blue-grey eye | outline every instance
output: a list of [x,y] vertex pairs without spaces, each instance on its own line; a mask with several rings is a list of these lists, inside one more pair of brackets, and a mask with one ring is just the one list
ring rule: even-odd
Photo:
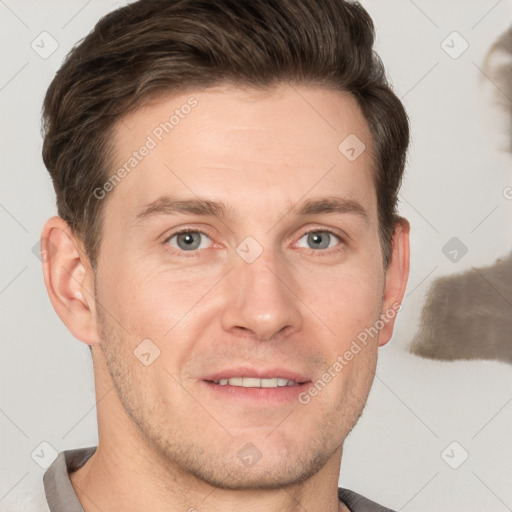
[[317,231],[312,231],[304,234],[301,240],[305,237],[307,237],[307,243],[311,245],[305,248],[322,249],[327,249],[336,246],[336,240],[341,241],[339,237],[333,233],[327,230],[319,230]]
[[[201,246],[201,237],[209,238],[206,234],[199,231],[182,231],[174,234],[167,239],[167,243],[168,243],[173,247],[180,250],[187,251],[193,251],[199,249],[203,249],[207,247]],[[175,238],[175,243],[172,242]]]

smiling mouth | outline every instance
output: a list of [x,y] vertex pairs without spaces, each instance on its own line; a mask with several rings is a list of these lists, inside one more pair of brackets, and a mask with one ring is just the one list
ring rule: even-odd
[[280,377],[270,378],[240,377],[235,377],[233,378],[216,380],[206,381],[223,386],[229,385],[232,386],[248,388],[270,388],[300,386],[302,383],[292,380]]

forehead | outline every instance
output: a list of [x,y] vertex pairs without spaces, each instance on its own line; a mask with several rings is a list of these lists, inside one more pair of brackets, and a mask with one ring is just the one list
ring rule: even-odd
[[231,86],[219,86],[201,90],[192,90],[160,98],[129,114],[116,124],[113,134],[114,161],[110,173],[121,174],[109,200],[126,209],[126,214],[135,217],[143,207],[165,194],[186,197],[200,196],[216,200],[221,198],[235,209],[256,210],[265,203],[270,208],[288,209],[309,194],[315,196],[338,191],[351,199],[366,202],[371,214],[374,209],[373,162],[371,138],[368,126],[353,95],[325,88],[282,84],[270,90],[250,89]]

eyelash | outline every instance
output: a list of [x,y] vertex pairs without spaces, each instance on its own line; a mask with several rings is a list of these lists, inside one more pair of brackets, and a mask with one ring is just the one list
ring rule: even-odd
[[[212,239],[206,232],[196,229],[190,228],[185,228],[174,232],[165,239],[162,243],[167,247],[169,247],[172,253],[183,255],[187,257],[196,257],[203,249],[198,249],[187,251],[180,250],[170,246],[169,242],[172,238],[181,234],[192,233],[196,233],[204,235],[209,238]],[[328,233],[337,238],[341,243],[337,246],[332,248],[319,250],[308,249],[319,256],[326,255],[331,255],[343,249],[345,242],[342,236],[330,229],[326,228],[318,229],[317,227],[304,232],[298,240],[311,233]]]

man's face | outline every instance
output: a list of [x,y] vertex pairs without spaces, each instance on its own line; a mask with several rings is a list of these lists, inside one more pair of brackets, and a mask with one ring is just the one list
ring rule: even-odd
[[[118,123],[113,141],[116,151],[114,171],[134,157],[138,159],[106,199],[96,290],[98,321],[106,363],[124,409],[122,417],[108,417],[121,430],[130,423],[137,426],[150,449],[171,465],[223,488],[277,487],[312,476],[328,462],[341,456],[341,444],[360,415],[370,389],[376,362],[377,338],[373,339],[307,403],[299,398],[342,356],[364,329],[374,325],[382,312],[385,277],[378,235],[377,203],[372,174],[370,132],[353,96],[325,89],[283,86],[269,93],[220,87],[168,97],[131,114]],[[225,204],[225,211],[175,210],[168,202],[206,201]],[[307,201],[338,198],[342,207],[332,211],[298,213]],[[351,133],[366,145],[366,150],[354,160],[354,152],[338,147]],[[293,380],[295,385],[277,386],[285,380],[255,381],[257,377]],[[172,129],[161,127],[178,108]],[[191,233],[176,235],[185,228]]]

